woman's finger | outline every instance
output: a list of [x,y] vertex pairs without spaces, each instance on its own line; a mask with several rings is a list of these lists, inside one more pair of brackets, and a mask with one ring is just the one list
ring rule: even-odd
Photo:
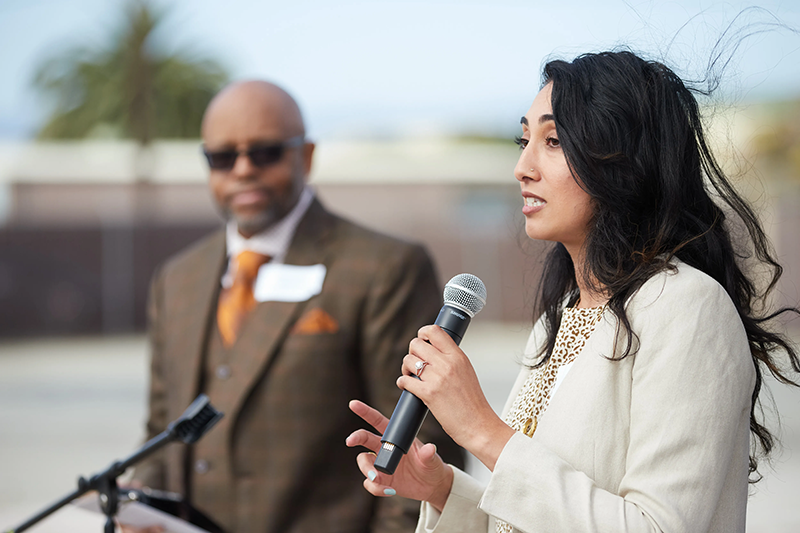
[[437,453],[437,449],[435,444],[431,443],[427,443],[419,447],[418,455],[420,460],[426,467],[430,467],[433,462],[433,458]]
[[358,400],[351,400],[349,404],[351,411],[360,417],[373,427],[380,433],[383,434],[389,422],[389,419],[379,412],[368,405]]
[[420,338],[441,351],[445,351],[457,347],[454,340],[440,327],[436,325],[429,325],[420,329],[418,337]]
[[418,330],[417,336],[423,340],[427,341],[429,336],[430,331],[437,326],[431,325],[427,325],[422,327]]
[[425,341],[430,341],[433,337],[437,337],[440,333],[441,334],[447,335],[441,327],[437,325],[433,324],[434,325],[428,325],[421,327],[418,331],[418,337]]
[[421,337],[416,337],[409,342],[409,354],[420,358],[426,361],[430,361],[437,358],[441,353],[441,351]]
[[368,453],[361,453],[357,458],[357,463],[362,473],[366,478],[363,484],[366,490],[372,494],[381,497],[392,496],[396,494],[395,490],[389,486],[393,476],[381,473],[374,467],[375,455]]
[[429,363],[418,356],[411,354],[409,354],[404,357],[401,369],[401,373],[404,375],[417,375],[420,373],[420,369],[418,367],[418,363],[428,367]]
[[[359,469],[365,477],[369,478],[371,481],[380,483],[390,480],[392,477],[385,474],[382,474],[375,469],[374,464],[376,458],[376,454],[368,453],[362,453],[357,456],[357,464]],[[374,471],[374,476],[369,473]]]
[[396,384],[400,389],[405,390],[416,396],[425,403],[426,396],[421,389],[423,385],[422,380],[411,376],[402,375],[396,380]]
[[347,437],[345,442],[348,447],[355,447],[362,446],[376,453],[378,452],[381,445],[381,437],[363,429],[359,429]]

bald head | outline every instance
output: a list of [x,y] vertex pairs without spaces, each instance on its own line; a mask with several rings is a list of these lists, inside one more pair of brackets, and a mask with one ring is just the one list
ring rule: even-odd
[[205,151],[233,155],[233,166],[210,168],[209,185],[222,213],[230,220],[236,221],[240,233],[247,238],[266,229],[284,217],[297,203],[310,171],[314,145],[304,140],[305,130],[298,105],[288,93],[274,84],[262,81],[245,81],[231,84],[214,97],[204,115],[201,131]]
[[[205,140],[209,134],[213,135],[218,122],[232,116],[247,121],[256,121],[259,125],[266,121],[270,122],[270,129],[280,129],[282,137],[292,137],[306,134],[301,113],[296,101],[285,90],[274,84],[264,81],[252,80],[248,81],[235,82],[227,86],[213,98],[205,112],[201,128],[202,136]],[[240,123],[237,127],[242,128]]]

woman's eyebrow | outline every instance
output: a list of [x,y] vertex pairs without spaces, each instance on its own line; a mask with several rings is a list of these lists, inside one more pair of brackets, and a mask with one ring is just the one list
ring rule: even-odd
[[[548,121],[554,121],[554,115],[552,114],[544,114],[539,117],[538,122],[540,124],[542,124]],[[520,123],[527,126],[529,125],[529,123],[526,117],[522,116],[520,120]]]

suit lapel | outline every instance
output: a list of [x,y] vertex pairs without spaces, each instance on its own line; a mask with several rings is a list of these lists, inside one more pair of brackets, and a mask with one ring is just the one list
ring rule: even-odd
[[186,379],[176,381],[174,385],[177,389],[176,394],[182,409],[188,406],[198,393],[208,328],[213,325],[212,315],[216,307],[222,268],[226,264],[225,241],[224,231],[211,236],[209,243],[197,255],[192,257],[193,271],[182,279],[176,280],[178,287],[174,304],[177,316],[186,317],[179,340],[171,347],[181,368],[186,370]]
[[[237,391],[229,407],[231,420],[235,420],[253,386],[259,381],[280,349],[284,339],[305,308],[307,303],[303,302],[263,302],[256,307],[243,328],[243,334],[233,349],[232,390]],[[325,264],[330,268],[331,229],[335,220],[315,198],[298,226],[286,257],[286,264],[302,265]],[[235,424],[229,424],[229,432]]]

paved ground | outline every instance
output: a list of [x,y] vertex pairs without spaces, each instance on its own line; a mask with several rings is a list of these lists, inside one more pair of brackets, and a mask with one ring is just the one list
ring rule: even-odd
[[[105,468],[114,460],[124,458],[134,451],[143,438],[147,361],[145,338],[140,336],[126,337],[0,342],[0,531],[15,526],[36,512],[74,489],[78,475],[89,475]],[[783,387],[773,387],[775,399],[782,416],[784,452],[775,459],[772,470],[765,470],[765,480],[758,484],[749,504],[748,533],[795,533],[800,531],[800,408],[800,392]],[[475,321],[462,344],[474,362],[483,386],[492,405],[499,411],[516,373],[516,364],[528,332],[523,325],[485,324]],[[101,531],[103,522],[100,517],[78,509],[63,509],[29,531],[43,533],[71,533]],[[475,476],[486,477],[487,471],[473,462],[471,468]]]

